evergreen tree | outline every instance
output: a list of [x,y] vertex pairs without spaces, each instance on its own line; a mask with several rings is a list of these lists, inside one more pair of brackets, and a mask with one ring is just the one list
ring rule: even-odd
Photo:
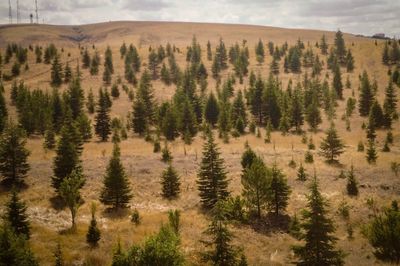
[[161,129],[163,134],[167,140],[172,141],[173,141],[178,134],[178,127],[177,123],[178,123],[175,111],[174,110],[173,106],[169,105],[168,105],[167,109],[163,118],[162,121]]
[[99,91],[99,99],[97,105],[96,115],[95,119],[96,121],[95,128],[95,132],[101,140],[102,141],[107,141],[109,136],[111,132],[110,123],[110,118],[109,114],[110,110],[108,101],[104,91],[101,88]]
[[81,167],[79,166],[72,170],[72,172],[65,178],[64,178],[60,185],[59,190],[60,195],[65,202],[70,211],[72,220],[72,225],[71,227],[74,231],[76,227],[75,219],[77,212],[81,204],[82,198],[81,200],[80,190],[85,183],[85,179],[83,175]]
[[210,41],[208,41],[207,44],[207,59],[208,61],[212,61],[212,54]]
[[377,154],[374,141],[369,140],[368,145],[366,157],[369,164],[375,164],[378,157]]
[[306,181],[307,177],[307,174],[304,167],[303,166],[301,162],[300,165],[300,166],[297,173],[297,180],[302,181]]
[[264,45],[260,38],[259,41],[256,47],[256,57],[259,64],[262,64],[264,61],[265,52],[264,51]]
[[218,119],[218,122],[219,136],[223,138],[225,142],[228,142],[229,133],[231,129],[230,109],[230,104],[227,102],[221,102],[220,105],[220,111]]
[[161,177],[162,193],[163,197],[169,199],[177,198],[180,192],[180,182],[179,177],[176,171],[173,166],[169,164],[166,170],[164,170]]
[[161,73],[161,79],[168,87],[171,83],[170,73],[168,69],[169,68],[167,68],[165,63],[162,64]]
[[393,201],[391,208],[386,208],[382,214],[375,215],[372,221],[367,225],[366,230],[366,236],[374,249],[374,254],[378,259],[396,264],[400,263],[400,248],[399,250],[400,242],[400,212],[397,201]]
[[124,41],[120,48],[120,50],[121,58],[122,58],[126,55],[127,51],[127,47],[125,43]]
[[119,91],[118,84],[114,83],[114,84],[111,89],[111,95],[115,100],[115,98],[119,98],[120,93]]
[[91,121],[88,116],[84,113],[81,113],[77,118],[75,122],[83,141],[89,141],[92,137],[92,130]]
[[94,202],[91,207],[91,219],[87,234],[86,235],[86,242],[92,247],[97,247],[98,245],[98,243],[101,238],[101,233],[97,225],[96,216],[95,218],[96,206]]
[[107,69],[110,75],[114,73],[113,62],[112,56],[112,52],[109,46],[107,46],[107,48],[105,52],[105,56],[104,67],[106,71]]
[[340,68],[337,64],[334,68],[334,72],[333,81],[332,85],[335,90],[336,94],[339,99],[343,99],[343,84],[342,84]]
[[296,265],[344,265],[343,256],[344,258],[342,251],[336,250],[334,246],[337,240],[333,235],[335,229],[332,220],[327,217],[327,209],[328,205],[319,190],[319,186],[315,176],[310,188],[310,193],[308,196],[308,203],[307,205],[308,209],[303,211],[303,221],[301,224],[301,228],[306,232],[299,237],[306,242],[303,246],[294,246],[293,249],[295,254],[299,259]]
[[140,98],[136,98],[133,105],[133,113],[132,124],[133,130],[134,132],[140,134],[138,135],[143,135],[148,127],[148,121],[146,115],[146,107],[144,102]]
[[182,108],[182,109],[179,113],[178,121],[178,125],[180,133],[186,144],[190,144],[192,140],[192,138],[196,135],[197,131],[197,122],[193,107],[189,101],[186,96],[186,98],[183,103]]
[[107,205],[111,205],[114,209],[125,208],[129,202],[132,197],[131,190],[129,186],[129,181],[125,173],[125,171],[120,158],[120,149],[117,143],[114,143],[113,154],[109,161],[103,183],[105,184],[101,192],[100,200],[103,204]]
[[25,203],[19,199],[16,189],[11,192],[11,197],[8,203],[6,204],[5,219],[13,230],[17,235],[24,235],[28,240],[30,237],[30,227],[27,213],[26,212],[27,208]]
[[334,40],[335,48],[335,52],[336,56],[341,64],[343,64],[345,61],[346,50],[345,43],[342,32],[339,30],[338,30],[335,35],[335,42]]
[[81,86],[80,79],[79,77],[73,79],[68,88],[68,98],[67,102],[69,105],[72,112],[72,119],[76,119],[83,111],[84,101],[84,92]]
[[70,67],[68,62],[67,61],[64,71],[64,83],[69,83],[71,81],[72,77],[72,72],[71,67]]
[[47,129],[45,133],[45,137],[43,145],[45,149],[53,150],[55,147],[56,142],[55,138],[55,134],[54,130],[52,126],[50,126],[49,129]]
[[384,104],[384,108],[387,112],[392,118],[395,114],[396,116],[397,104],[397,98],[395,90],[393,84],[394,83],[390,80],[388,85],[385,90],[385,97]]
[[33,254],[30,248],[29,243],[24,235],[19,235],[14,233],[12,228],[6,223],[0,225],[0,265],[25,266],[38,266],[39,264]]
[[390,61],[389,52],[389,47],[387,42],[385,42],[384,48],[382,54],[382,60],[383,64],[388,65],[389,65],[389,59]]
[[269,193],[268,206],[270,210],[273,210],[275,215],[277,216],[285,210],[288,204],[289,197],[291,192],[290,188],[287,183],[287,181],[283,173],[279,170],[275,164],[271,171],[271,179],[269,187]]
[[24,179],[29,171],[30,167],[27,159],[30,153],[25,147],[26,143],[26,138],[24,130],[20,128],[11,121],[9,121],[0,138],[0,172],[3,178],[2,183],[9,185],[19,185],[24,183]]
[[301,132],[301,126],[303,125],[304,121],[303,109],[302,96],[301,90],[296,88],[292,96],[291,107],[290,106],[291,116],[291,124],[296,127],[296,132]]
[[340,156],[344,151],[344,145],[338,135],[333,123],[332,123],[330,127],[326,132],[326,136],[322,141],[321,145],[320,146],[321,154],[326,158],[329,163],[332,163],[337,161],[336,157]]
[[215,125],[218,121],[219,112],[219,108],[218,103],[213,93],[214,92],[211,92],[208,98],[205,106],[204,115],[207,122],[211,124],[209,125],[215,126]]
[[87,97],[87,101],[86,106],[89,114],[93,114],[95,111],[95,102],[93,93],[91,87],[89,93]]
[[78,149],[77,144],[75,141],[74,136],[68,128],[68,125],[65,124],[61,129],[60,138],[57,145],[56,151],[56,155],[53,162],[53,169],[54,175],[52,178],[52,185],[54,189],[58,192],[60,186],[64,179],[71,174],[72,171],[80,165],[80,161],[79,157],[80,153]]
[[346,56],[346,66],[347,72],[352,72],[354,69],[354,58],[352,54],[350,49],[349,49]]
[[327,44],[325,35],[322,35],[321,42],[320,46],[319,44],[321,51],[321,52],[323,55],[327,55],[328,53],[328,44]]
[[313,99],[313,101],[308,106],[306,112],[306,120],[312,130],[315,131],[318,129],[318,125],[322,123],[322,120],[320,111],[318,105],[317,99]]
[[56,55],[52,64],[51,71],[51,85],[55,87],[59,87],[62,83],[62,67],[59,61],[59,57],[60,56]]
[[203,207],[209,209],[213,207],[218,201],[226,199],[229,195],[228,186],[228,181],[226,175],[224,164],[224,160],[220,157],[220,153],[216,144],[214,141],[214,137],[211,131],[207,136],[207,142],[203,146],[203,156],[198,174],[198,178],[197,183],[200,195],[201,201]]
[[348,172],[347,179],[347,187],[346,185],[347,190],[347,194],[351,196],[357,196],[358,194],[358,192],[357,181],[354,174],[354,168],[352,164],[350,171]]
[[3,132],[4,129],[6,125],[8,113],[7,106],[3,93],[4,93],[4,87],[2,81],[0,81],[0,133]]
[[213,210],[214,216],[213,214],[212,220],[207,229],[204,233],[210,236],[211,240],[203,241],[206,247],[212,247],[213,248],[202,253],[202,257],[204,262],[210,262],[213,264],[211,265],[220,266],[237,265],[238,260],[237,257],[238,250],[231,244],[233,236],[228,227],[227,222],[225,219],[222,204],[222,202],[218,202]]
[[248,143],[246,143],[245,146],[245,150],[241,158],[242,171],[243,173],[246,169],[251,167],[252,163],[256,161],[256,159],[259,159],[256,154],[248,145]]
[[[251,149],[247,149],[247,151],[243,154],[242,159],[242,165],[245,165],[243,173],[241,178],[241,182],[243,186],[242,194],[247,203],[250,210],[255,210],[258,218],[261,218],[261,211],[265,208],[268,201],[269,192],[270,176],[270,171],[265,165],[261,158],[257,157],[253,158],[253,154]],[[252,158],[250,163],[247,158]]]
[[87,49],[86,48],[83,54],[82,60],[83,68],[85,69],[90,67],[91,58],[90,57],[89,53]]
[[279,69],[279,65],[278,61],[274,56],[272,62],[271,60],[270,69],[271,73],[275,74],[273,75],[278,75],[280,70]]
[[107,67],[104,68],[103,76],[103,80],[106,85],[110,85],[111,83],[112,77],[111,70]]
[[361,116],[365,116],[369,115],[370,107],[372,106],[374,99],[374,94],[372,90],[368,75],[366,71],[364,71],[362,75],[361,82],[361,89],[359,99],[359,112]]
[[100,57],[97,51],[96,51],[93,57],[92,58],[90,65],[90,73],[92,76],[97,75],[98,75],[99,71],[100,59]]
[[155,50],[152,50],[149,55],[148,58],[148,67],[151,72],[152,76],[152,77],[154,80],[157,79],[157,74],[158,76],[157,70],[159,62],[157,52],[156,54]]

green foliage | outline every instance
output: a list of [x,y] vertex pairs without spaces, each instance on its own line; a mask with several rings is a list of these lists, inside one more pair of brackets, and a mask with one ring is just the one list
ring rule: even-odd
[[376,215],[372,220],[366,227],[364,232],[370,243],[374,249],[374,254],[377,258],[381,260],[386,261],[397,264],[400,262],[400,213],[397,202],[393,201],[391,207],[386,209],[383,213]]
[[163,197],[168,199],[172,199],[177,197],[179,195],[180,189],[180,182],[179,177],[176,171],[171,164],[169,164],[166,170],[164,170],[161,177],[162,193]]
[[347,194],[351,196],[357,196],[358,194],[358,183],[354,174],[354,168],[352,164],[350,171],[348,172],[347,179],[347,184],[346,186],[347,190]]
[[264,45],[261,39],[260,39],[257,45],[255,50],[256,54],[256,57],[259,64],[262,64],[264,61],[265,52],[264,51]]
[[18,235],[14,233],[12,229],[7,223],[0,225],[0,265],[31,266],[38,266],[39,264],[30,248],[29,243],[26,239],[24,235]]
[[179,210],[175,209],[176,210],[169,210],[168,212],[168,216],[169,226],[172,228],[176,235],[179,235],[180,227],[180,217],[181,213]]
[[95,128],[95,132],[97,136],[102,140],[100,141],[107,141],[109,136],[111,132],[110,123],[110,114],[109,116],[110,109],[110,105],[106,93],[103,89],[100,89],[99,92],[99,100],[98,100],[96,113],[95,120],[96,121]]
[[335,229],[332,220],[327,217],[327,208],[328,206],[325,200],[321,195],[316,177],[315,178],[310,187],[310,193],[307,198],[308,198],[307,209],[303,210],[301,228],[304,232],[300,237],[301,240],[306,241],[304,245],[293,246],[294,254],[298,257],[297,265],[342,265],[344,264],[342,251],[336,250],[334,246],[337,240],[333,235]]
[[207,122],[211,124],[209,125],[215,126],[215,125],[218,121],[219,112],[219,108],[218,103],[213,93],[214,92],[211,92],[208,98],[205,106],[204,115]]
[[12,190],[10,200],[7,202],[6,207],[4,219],[9,225],[12,229],[15,234],[19,235],[23,235],[26,239],[30,239],[30,226],[27,213],[26,214],[27,209],[26,204],[19,198],[16,190]]
[[91,219],[87,234],[86,235],[86,242],[92,247],[94,247],[98,246],[98,242],[101,238],[101,233],[97,225],[96,216],[95,218],[96,206],[94,202],[91,207]]
[[168,147],[167,143],[165,143],[164,147],[161,151],[162,155],[161,161],[165,162],[163,163],[168,163],[172,161],[173,158],[171,153]]
[[291,191],[290,187],[288,186],[287,181],[284,175],[280,169],[278,169],[276,165],[273,165],[271,172],[271,178],[269,186],[268,205],[268,209],[275,212],[274,213],[277,217],[281,213],[285,211],[288,204],[288,202]]
[[5,183],[9,185],[20,185],[24,183],[24,179],[26,176],[30,168],[29,164],[27,160],[30,153],[25,147],[26,143],[26,138],[24,130],[15,125],[11,120],[7,123],[6,127],[0,137],[0,172],[3,178],[1,183]]
[[131,222],[133,222],[136,226],[140,224],[141,220],[141,218],[138,210],[135,208],[132,213],[131,216]]
[[305,169],[301,163],[297,172],[297,180],[302,181],[306,181],[307,179],[307,174]]
[[111,206],[115,209],[125,208],[129,202],[132,197],[131,190],[129,186],[129,181],[127,177],[123,166],[121,162],[120,155],[120,150],[119,145],[115,143],[114,145],[112,157],[111,157],[104,177],[103,186],[100,197],[100,200],[103,204]]
[[220,200],[224,200],[229,196],[228,185],[228,181],[226,175],[224,164],[224,160],[220,157],[220,153],[218,148],[214,140],[212,132],[207,135],[207,139],[203,146],[203,154],[202,159],[198,173],[198,178],[197,183],[202,205],[205,209],[210,209]]
[[62,75],[62,67],[60,62],[59,61],[59,57],[60,56],[56,55],[52,64],[51,71],[51,85],[54,87],[59,87],[62,83],[63,82]]
[[72,224],[71,229],[75,229],[76,224],[75,223],[75,218],[78,210],[81,204],[81,200],[80,190],[85,182],[85,178],[80,167],[76,167],[66,178],[64,178],[60,185],[59,191],[60,195],[71,212]]
[[360,84],[361,89],[358,104],[359,102],[359,112],[361,116],[365,116],[369,115],[370,109],[374,101],[374,94],[372,90],[368,75],[366,71],[364,71],[361,78],[361,86]]
[[336,162],[337,160],[336,158],[341,155],[344,151],[344,145],[339,137],[335,128],[333,124],[332,123],[330,127],[326,132],[326,136],[322,141],[321,145],[320,146],[320,151],[321,153],[327,160],[330,163]]
[[378,157],[377,154],[374,141],[371,141],[371,139],[368,143],[368,147],[366,153],[366,158],[368,163],[371,164],[375,164]]

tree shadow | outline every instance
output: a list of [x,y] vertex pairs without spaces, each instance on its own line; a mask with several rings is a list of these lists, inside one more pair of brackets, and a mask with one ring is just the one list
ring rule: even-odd
[[128,208],[119,208],[117,209],[113,208],[109,207],[111,208],[106,208],[102,213],[104,217],[111,219],[120,219],[126,217],[130,212]]
[[58,195],[52,196],[49,200],[51,204],[52,208],[59,211],[65,209],[66,207],[65,201]]
[[61,235],[72,235],[77,233],[77,229],[76,226],[74,227],[68,227],[70,228],[60,230],[59,233]]
[[344,164],[341,163],[337,160],[327,160],[325,161],[328,165],[338,168],[344,168]]
[[289,228],[290,220],[290,216],[286,214],[281,214],[277,216],[277,215],[273,213],[269,213],[264,217],[260,218],[254,217],[250,217],[248,221],[251,228],[256,232],[268,235],[272,233],[281,232],[287,232]]
[[22,182],[16,183],[9,179],[3,179],[0,183],[0,194],[7,193],[13,190],[15,190],[19,192],[25,190],[29,188],[29,186],[24,182]]

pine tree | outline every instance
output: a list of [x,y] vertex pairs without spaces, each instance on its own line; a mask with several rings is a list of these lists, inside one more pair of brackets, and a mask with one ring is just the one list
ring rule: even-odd
[[351,196],[357,196],[358,194],[357,180],[356,179],[354,173],[354,169],[353,165],[352,165],[349,172],[348,171],[347,180],[347,187],[346,185],[347,190],[347,194]]
[[167,140],[172,141],[173,141],[178,134],[178,123],[175,111],[173,107],[169,103],[164,116],[162,119],[162,123],[161,128],[163,134]]
[[[265,208],[268,201],[269,192],[270,176],[270,171],[265,165],[261,158],[257,157],[253,158],[254,154],[251,149],[247,149],[247,151],[243,154],[242,159],[242,166],[247,166],[243,168],[243,173],[241,179],[242,187],[243,185],[242,195],[246,201],[250,210],[255,210],[258,218],[261,218],[261,211]],[[249,159],[251,159],[251,164],[249,160]]]
[[334,72],[333,81],[332,85],[335,90],[336,94],[339,99],[343,99],[343,86],[341,78],[341,74],[339,65],[336,65],[334,68]]
[[53,265],[58,266],[63,266],[65,265],[62,251],[61,244],[59,243],[58,242],[55,250],[53,254],[55,259],[55,264]]
[[76,119],[83,111],[84,101],[84,92],[81,86],[80,79],[79,77],[73,79],[68,88],[68,97],[67,102],[69,105],[72,112],[72,119]]
[[65,202],[70,211],[72,220],[72,224],[71,228],[75,231],[76,225],[75,220],[77,212],[81,204],[82,198],[81,200],[80,190],[85,183],[85,179],[83,175],[81,167],[77,166],[79,167],[74,168],[70,174],[65,178],[63,180],[60,185],[59,190],[60,195]]
[[362,75],[361,82],[361,90],[359,98],[359,112],[361,116],[367,116],[369,115],[370,107],[372,106],[374,99],[374,94],[372,90],[368,75],[366,71],[364,71]]
[[9,185],[20,185],[24,183],[24,179],[29,171],[30,167],[27,159],[30,153],[25,147],[26,143],[26,136],[24,130],[20,128],[11,121],[9,121],[6,126],[0,138],[0,172],[3,178],[2,183]]
[[326,132],[326,136],[322,141],[321,145],[320,146],[321,154],[326,158],[329,163],[337,162],[337,161],[336,157],[340,156],[344,151],[344,145],[338,135],[333,123],[332,123],[330,127]]
[[272,62],[271,60],[270,69],[271,73],[275,74],[273,75],[278,75],[280,71],[279,66],[278,60],[274,57],[273,58]]
[[79,157],[80,153],[78,149],[77,144],[75,141],[74,136],[68,128],[68,125],[65,124],[61,129],[60,138],[57,144],[56,153],[53,163],[53,169],[54,175],[52,178],[52,187],[58,192],[60,186],[64,179],[71,174],[72,171],[80,165],[80,161]]
[[375,164],[378,157],[377,154],[374,141],[369,140],[368,145],[366,157],[369,164]]
[[212,54],[210,41],[208,41],[207,44],[207,59],[208,61],[212,61]]
[[83,68],[85,69],[90,67],[91,58],[90,57],[89,53],[87,49],[86,48],[83,54],[82,60]]
[[104,91],[101,88],[99,91],[99,99],[97,105],[96,115],[95,120],[96,121],[95,128],[95,132],[101,140],[102,141],[107,141],[109,136],[111,133],[110,122],[110,118],[109,114],[110,110],[108,101]]
[[307,179],[307,174],[304,167],[303,166],[301,162],[300,165],[300,166],[297,172],[297,180],[302,181],[306,181]]
[[4,129],[6,125],[8,113],[7,106],[3,93],[4,93],[4,87],[2,81],[0,81],[0,133],[3,132]]
[[120,93],[119,91],[118,84],[114,83],[114,84],[111,88],[111,95],[115,100],[115,98],[119,98]]
[[303,109],[302,96],[301,90],[296,88],[292,96],[291,107],[290,106],[291,115],[290,113],[291,119],[291,124],[296,127],[296,132],[300,133],[301,131],[301,126],[303,125],[304,121]]
[[213,93],[214,92],[211,92],[208,98],[205,106],[204,115],[207,122],[211,124],[209,125],[215,126],[215,125],[218,121],[219,112],[219,108],[218,103]]
[[24,235],[19,235],[12,231],[14,230],[6,223],[2,223],[4,224],[0,224],[0,265],[9,265],[34,266],[38,266],[39,264],[30,248],[29,243]]
[[179,113],[178,122],[178,127],[182,137],[184,140],[186,144],[190,144],[192,142],[192,138],[196,135],[197,131],[197,122],[193,107],[188,98],[187,99],[187,96],[182,105],[182,109]]
[[95,111],[95,102],[93,93],[91,87],[87,97],[87,101],[86,106],[89,114],[93,114]]
[[55,87],[59,87],[62,83],[62,67],[59,61],[59,57],[60,56],[56,55],[52,64],[51,71],[51,85]]
[[300,236],[300,239],[305,241],[304,246],[294,246],[293,249],[295,254],[299,259],[296,265],[344,265],[343,256],[344,258],[342,251],[336,250],[334,246],[337,240],[333,235],[335,229],[332,220],[327,217],[327,209],[328,205],[319,190],[319,186],[315,176],[310,188],[310,193],[308,196],[308,203],[307,205],[308,209],[303,211],[303,222],[301,223],[301,227],[305,232],[305,234]]
[[198,174],[198,178],[197,183],[201,200],[203,207],[209,209],[213,207],[219,200],[223,200],[227,198],[230,194],[228,190],[228,181],[226,178],[226,174],[224,164],[224,160],[220,157],[220,153],[214,139],[212,132],[207,135],[207,142],[204,143],[203,148],[203,156]]
[[378,259],[396,264],[400,263],[400,252],[399,248],[400,244],[400,232],[399,228],[400,224],[400,212],[397,201],[393,201],[390,208],[385,208],[384,212],[380,214],[374,216],[372,220],[366,227],[366,236],[374,249],[374,254]]
[[133,105],[133,110],[132,127],[134,132],[140,134],[138,135],[143,135],[148,127],[148,121],[146,115],[146,107],[144,102],[140,98],[136,98]]
[[97,225],[96,216],[95,218],[96,207],[95,203],[92,203],[91,210],[91,219],[87,234],[86,235],[86,241],[92,248],[98,246],[98,243],[101,238],[101,233]]
[[385,42],[384,48],[382,54],[382,60],[383,64],[388,65],[389,65],[389,59],[390,61],[389,52],[389,47],[387,42]]
[[256,47],[256,57],[259,64],[262,64],[264,61],[265,52],[264,51],[264,45],[260,38],[259,41]]
[[26,212],[27,208],[25,203],[19,199],[16,189],[11,192],[11,197],[9,201],[6,205],[5,215],[5,219],[9,224],[15,233],[19,235],[24,235],[28,240],[30,237],[30,227],[27,213]]
[[169,68],[167,68],[165,63],[162,64],[161,73],[161,79],[168,87],[171,83],[170,73],[168,69]]
[[168,147],[167,142],[166,142],[164,146],[164,147],[161,152],[162,152],[162,156],[161,161],[165,163],[170,163],[172,161],[173,157]]
[[341,64],[343,64],[345,61],[346,50],[345,43],[342,32],[339,30],[338,30],[335,35],[335,52],[336,56]]
[[352,54],[350,49],[349,49],[346,56],[346,66],[347,72],[352,72],[354,69],[354,58]]
[[384,104],[384,108],[391,117],[393,117],[395,114],[396,116],[397,104],[397,98],[395,90],[393,84],[394,83],[390,80],[388,85],[385,90],[385,97]]
[[320,46],[321,52],[323,55],[327,55],[328,53],[328,46],[326,42],[326,38],[325,35],[322,35],[321,42]]
[[43,147],[46,149],[53,150],[55,147],[56,142],[55,138],[55,134],[54,130],[52,126],[51,126],[46,130],[45,134],[45,138],[44,140]]
[[98,75],[100,62],[100,58],[98,53],[97,50],[92,58],[92,60],[90,66],[90,73],[92,76],[97,75]]
[[232,127],[230,116],[230,106],[229,102],[221,102],[220,105],[220,111],[218,119],[218,122],[219,136],[223,138],[224,140],[224,142],[228,142],[229,138],[229,133],[231,130],[231,125]]
[[306,120],[310,127],[314,132],[318,129],[318,125],[322,123],[322,120],[320,111],[318,105],[317,99],[313,99],[313,100],[308,106],[306,112]]
[[169,164],[166,170],[164,170],[161,177],[162,193],[163,197],[169,199],[177,198],[180,192],[180,182],[179,177],[176,171],[173,166]]
[[131,190],[129,186],[129,181],[125,173],[125,171],[120,158],[120,148],[116,142],[114,145],[112,157],[110,159],[103,182],[104,186],[101,193],[100,200],[104,205],[110,205],[117,210],[121,208],[125,208],[129,202],[132,197]]
[[71,67],[70,67],[68,62],[67,61],[64,71],[64,83],[69,83],[71,81],[72,77],[72,72]]
[[288,204],[289,197],[291,192],[290,188],[287,183],[287,181],[283,173],[279,170],[275,164],[271,171],[271,178],[269,186],[269,194],[268,205],[269,209],[274,211],[275,216],[277,216],[285,210]]
[[111,83],[112,77],[111,70],[107,67],[104,68],[103,76],[103,80],[106,85],[110,85]]
[[112,56],[112,52],[109,46],[107,46],[107,48],[105,52],[105,60],[104,64],[105,70],[109,70],[107,71],[111,74],[110,75],[114,73],[113,63]]
[[238,260],[237,257],[238,249],[231,244],[233,239],[233,235],[230,231],[228,227],[227,221],[225,220],[222,202],[218,202],[213,211],[213,216],[208,228],[204,233],[210,236],[211,240],[203,241],[206,247],[212,247],[213,248],[202,253],[202,258],[204,262],[210,262],[214,265],[219,266],[237,265]]
[[149,55],[148,58],[148,67],[151,72],[152,76],[152,77],[154,80],[157,79],[158,74],[157,71],[159,62],[157,52],[156,54],[155,50],[152,50]]
[[127,51],[127,47],[125,43],[124,41],[120,48],[120,50],[121,58],[122,58],[126,55]]

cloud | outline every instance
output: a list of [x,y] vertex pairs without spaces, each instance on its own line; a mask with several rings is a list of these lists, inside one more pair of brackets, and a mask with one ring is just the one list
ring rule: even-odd
[[[400,14],[400,0],[295,0],[250,0],[246,1],[240,0],[135,0],[38,0],[40,17],[47,23],[58,24],[82,24],[114,20],[139,20],[207,22],[253,24],[281,27],[298,28],[306,28],[336,31],[339,27],[342,31],[358,34],[372,35],[377,32],[384,32],[390,36],[400,36],[399,18]],[[34,0],[19,0],[22,21],[29,22],[29,13],[34,13]],[[3,0],[0,4],[0,23],[8,23],[8,2]],[[15,0],[13,4],[14,17],[15,19]]]

